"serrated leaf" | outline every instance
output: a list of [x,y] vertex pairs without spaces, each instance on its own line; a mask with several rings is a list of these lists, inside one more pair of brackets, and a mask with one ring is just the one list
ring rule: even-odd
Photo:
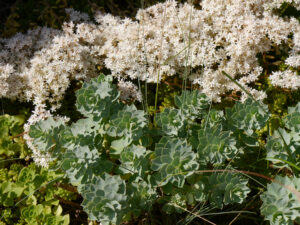
[[180,132],[180,131],[184,125],[186,119],[182,113],[181,110],[175,109],[171,109],[167,108],[161,113],[156,114],[155,119],[156,124],[161,127],[163,132],[165,135],[174,136],[178,136]]
[[122,216],[127,212],[123,210],[126,208],[127,199],[125,182],[118,176],[112,176],[105,173],[104,175],[97,177],[93,178],[90,183],[79,186],[79,190],[82,195],[84,199],[82,205],[87,213],[90,219],[100,221],[103,225],[116,224],[120,224]]
[[231,134],[233,133],[229,131],[222,131],[220,126],[216,126],[218,127],[200,129],[198,132],[198,137],[192,137],[190,141],[195,149],[197,149],[198,153],[198,157],[201,162],[214,164],[216,165],[221,164],[227,159],[231,159],[237,154],[238,150],[236,146],[236,142],[235,138]]
[[[255,130],[258,130],[264,127],[270,115],[269,115],[267,106],[262,103],[258,103],[257,101],[253,101],[252,99],[248,99],[243,103],[238,102],[231,108],[227,108],[226,111],[225,115],[228,122],[227,123],[229,127],[234,127],[236,129],[244,130],[248,135],[252,135]],[[264,108],[264,110],[261,109]]]
[[209,107],[210,102],[209,98],[198,90],[194,90],[192,91],[183,91],[182,95],[180,96],[176,96],[175,99],[175,105],[182,110],[182,111],[185,115],[191,119],[200,118],[203,111]]
[[292,178],[286,177],[276,176],[275,181],[267,185],[267,190],[261,196],[263,203],[261,207],[261,213],[265,216],[265,220],[269,220],[271,225],[293,225],[295,220],[300,218],[300,200],[299,196],[300,188],[300,179],[295,177],[290,177]]
[[152,160],[151,169],[158,172],[156,178],[157,184],[164,185],[169,182],[179,187],[184,186],[185,178],[190,175],[196,170],[197,170],[199,165],[196,161],[196,154],[192,151],[192,147],[188,145],[186,141],[176,138],[167,137],[163,137],[155,147],[155,158]]

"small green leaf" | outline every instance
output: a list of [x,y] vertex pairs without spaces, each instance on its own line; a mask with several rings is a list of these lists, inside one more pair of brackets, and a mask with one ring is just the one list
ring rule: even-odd
[[115,137],[121,137],[123,136],[132,140],[130,141],[136,141],[142,137],[144,133],[144,130],[147,124],[147,119],[146,119],[144,111],[140,110],[137,110],[135,106],[134,105],[128,106],[126,105],[122,110],[118,111],[118,113],[113,115],[110,120],[109,125],[107,132],[110,136]]
[[[247,187],[248,179],[244,178],[239,174],[233,173],[228,173],[224,172],[226,173],[212,174],[202,181],[205,183],[205,193],[210,193],[208,198],[211,204],[216,206],[217,208],[221,208],[225,205],[236,203],[242,203],[246,199],[247,195],[251,190]],[[202,191],[203,186],[200,190]]]
[[76,104],[77,110],[86,116],[92,115],[99,116],[103,117],[105,119],[110,117],[111,113],[121,106],[118,101],[119,94],[114,84],[112,84],[112,76],[106,76],[102,74],[97,78],[92,79],[90,82],[86,82],[81,89],[76,92],[77,99]]
[[[270,115],[269,115],[267,106],[262,103],[258,103],[257,101],[253,101],[252,99],[248,99],[243,103],[238,102],[231,108],[227,108],[226,111],[225,115],[227,120],[227,123],[229,127],[234,127],[233,130],[237,129],[244,130],[248,135],[252,135],[254,131],[261,129],[266,125],[267,120],[268,120]],[[263,111],[261,107],[265,108],[264,109]]]
[[[292,131],[288,133],[286,130],[280,128],[274,132],[273,136],[269,136],[267,140],[266,146],[267,152],[267,160],[268,160],[272,161],[274,165],[273,166],[277,168],[289,167],[290,166],[282,161],[283,160],[292,162],[296,162],[295,166],[300,166],[300,164],[297,159],[297,155],[299,155],[300,153],[300,133],[298,132]],[[286,149],[287,148],[291,151],[291,159],[286,150]],[[276,158],[279,159],[283,159],[281,160],[276,160]]]
[[296,132],[300,132],[300,102],[294,107],[289,107],[288,110],[288,114],[284,119],[285,125],[287,128]]

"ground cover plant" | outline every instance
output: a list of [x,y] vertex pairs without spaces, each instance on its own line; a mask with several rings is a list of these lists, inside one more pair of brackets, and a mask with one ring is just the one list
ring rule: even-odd
[[59,199],[75,200],[76,196],[72,193],[60,188],[55,187],[52,183],[62,182],[63,175],[54,171],[49,171],[48,169],[39,167],[34,163],[29,161],[29,149],[26,147],[24,139],[20,135],[23,131],[23,126],[25,119],[24,115],[10,116],[8,114],[0,116],[1,136],[0,135],[1,150],[0,152],[1,156],[0,177],[1,181],[0,188],[0,201],[1,211],[0,218],[1,224],[69,224],[69,215],[62,215],[62,208],[59,203]]
[[[295,0],[204,1],[167,1],[145,8],[146,2],[128,4],[128,8],[136,7],[137,14],[119,8],[106,2],[87,3],[90,7],[81,7],[72,1],[51,1],[47,4],[37,6],[43,8],[36,22],[17,21],[16,12],[22,14],[22,9],[16,4],[4,30],[5,38],[0,39],[0,80],[2,103],[1,130],[1,170],[0,221],[4,224],[231,224],[300,224],[299,132],[300,114],[299,70],[300,2]],[[121,17],[97,11],[102,5],[104,9],[116,9]],[[22,24],[22,33],[7,37],[19,28],[10,25],[9,21]],[[74,5],[87,13],[66,9],[67,16],[63,12],[65,7]],[[37,27],[26,31],[27,27],[41,25],[43,19],[48,27]],[[34,6],[32,0],[24,4],[24,9],[29,5]],[[29,102],[25,109],[16,110],[25,106],[23,102]]]
[[[83,197],[83,207],[91,219],[99,221],[103,224],[119,224],[124,221],[137,219],[143,213],[152,209],[152,205],[157,204],[167,213],[184,212],[199,202],[221,209],[228,204],[242,203],[250,191],[247,178],[242,176],[238,166],[241,162],[243,154],[249,154],[248,151],[259,153],[261,147],[267,151],[266,159],[272,161],[276,166],[290,168],[295,174],[292,178],[277,176],[261,196],[262,201],[261,212],[272,224],[289,224],[299,217],[299,203],[298,147],[300,103],[296,107],[290,108],[283,128],[276,129],[273,135],[268,136],[266,146],[261,146],[257,132],[266,126],[270,115],[266,106],[249,98],[243,103],[236,103],[233,108],[222,110],[209,110],[210,103],[208,98],[197,90],[184,92],[175,98],[176,108],[165,108],[163,112],[156,114],[154,123],[158,126],[152,128],[148,126],[145,111],[137,109],[133,104],[129,106],[119,101],[117,88],[112,84],[112,77],[102,75],[86,84],[77,93],[76,108],[85,117],[67,127],[63,119],[48,118],[33,125],[30,130],[30,136],[34,139],[33,144],[48,153],[69,179],[72,185],[77,186],[79,192]],[[210,172],[214,174],[207,174],[202,172]]]

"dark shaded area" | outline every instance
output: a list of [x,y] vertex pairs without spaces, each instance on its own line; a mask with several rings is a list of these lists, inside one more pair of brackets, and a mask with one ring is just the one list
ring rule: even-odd
[[0,0],[0,20],[1,26],[5,21],[8,16],[9,16],[11,7],[15,4],[16,0],[6,1],[8,0]]
[[145,8],[157,3],[158,2],[164,2],[164,0],[142,0],[138,1],[126,0],[84,0],[80,1],[76,0],[14,0],[10,1],[4,0],[0,0],[0,32],[2,37],[9,37],[18,32],[25,32],[29,29],[39,26],[46,26],[56,28],[60,28],[61,24],[68,18],[65,12],[65,8],[72,8],[78,11],[88,13],[91,17],[96,11],[100,11],[122,17],[134,17],[139,8]]

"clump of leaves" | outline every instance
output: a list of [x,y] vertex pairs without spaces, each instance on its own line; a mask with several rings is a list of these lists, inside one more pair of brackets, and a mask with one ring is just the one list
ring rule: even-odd
[[64,174],[51,171],[39,167],[25,159],[30,153],[22,137],[23,130],[23,126],[25,119],[24,115],[11,116],[9,115],[2,115],[0,118],[0,144],[1,148],[0,161],[0,208],[1,206],[0,221],[1,224],[47,224],[66,225],[70,223],[69,215],[63,215],[63,210],[56,196],[71,200],[77,197],[72,193],[63,189],[54,187],[53,184],[58,180],[62,181]]
[[300,222],[300,196],[299,192],[300,188],[300,179],[296,177],[288,177],[276,176],[274,181],[277,181],[267,185],[267,191],[261,195],[261,200],[262,198],[263,203],[261,207],[261,212],[265,217],[265,219],[270,221],[271,224],[275,224],[290,225],[294,224],[294,221],[298,223]]
[[[240,168],[233,166],[241,164],[241,156],[250,146],[252,151],[260,152],[259,138],[256,132],[267,126],[270,115],[266,106],[262,103],[249,99],[242,103],[236,103],[234,107],[223,110],[210,109],[209,99],[197,91],[184,91],[181,96],[175,98],[176,108],[165,108],[163,112],[156,114],[155,121],[157,126],[149,126],[144,110],[139,110],[133,105],[126,105],[118,99],[119,94],[115,86],[112,82],[112,76],[101,75],[83,86],[77,93],[77,109],[86,117],[68,126],[62,121],[49,118],[34,125],[30,128],[30,135],[34,140],[34,144],[42,150],[49,152],[69,179],[71,184],[77,186],[79,192],[84,198],[83,205],[90,218],[99,221],[103,224],[119,224],[125,221],[136,220],[144,210],[151,211],[152,204],[160,204],[166,213],[182,213],[200,202],[220,209],[230,204],[239,204],[244,202],[251,189],[247,186],[249,180],[239,173],[232,173]],[[291,109],[285,121],[289,133],[293,132],[299,134],[298,119],[298,106]],[[268,190],[263,196],[264,203],[262,211],[268,221],[270,216],[265,209],[270,193],[268,185]],[[216,169],[220,172],[220,168],[230,168],[231,173],[206,173],[202,174],[201,171],[212,172]],[[293,220],[299,216],[289,216],[294,210],[287,208],[283,215]],[[277,138],[276,134],[268,139],[266,146],[272,145],[272,140]],[[275,208],[271,213],[276,213]]]

